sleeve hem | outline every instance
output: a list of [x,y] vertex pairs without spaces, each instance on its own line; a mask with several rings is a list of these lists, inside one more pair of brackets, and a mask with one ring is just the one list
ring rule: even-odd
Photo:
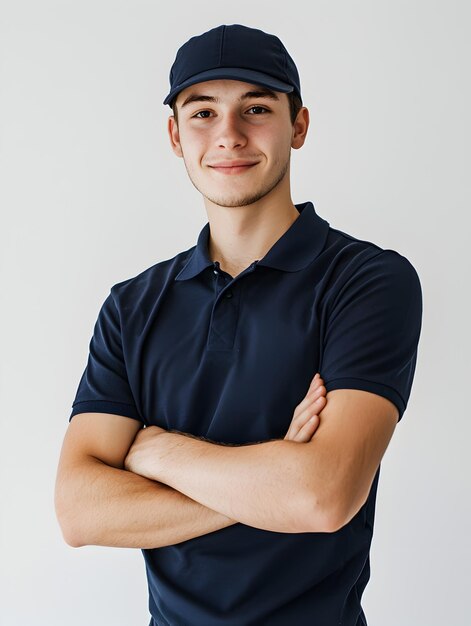
[[127,417],[143,422],[142,418],[134,405],[112,401],[98,400],[94,400],[90,401],[80,401],[73,404],[73,408],[69,418],[69,423],[73,416],[80,413],[92,412],[96,412],[121,415]]
[[350,377],[346,377],[344,378],[337,378],[324,383],[327,392],[336,389],[357,389],[374,393],[382,396],[393,402],[399,411],[398,422],[400,421],[406,408],[406,406],[401,396],[392,388],[386,385],[363,379]]

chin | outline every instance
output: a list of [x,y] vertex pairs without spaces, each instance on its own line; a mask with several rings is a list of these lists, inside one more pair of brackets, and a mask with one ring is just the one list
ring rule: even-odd
[[214,204],[221,206],[234,208],[251,205],[263,198],[265,194],[259,193],[255,190],[251,193],[246,191],[242,194],[236,194],[215,196],[214,194],[206,195],[206,198]]

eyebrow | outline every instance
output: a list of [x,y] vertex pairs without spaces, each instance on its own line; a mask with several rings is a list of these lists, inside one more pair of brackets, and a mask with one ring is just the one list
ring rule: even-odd
[[[279,101],[279,98],[275,92],[268,88],[266,89],[261,89],[249,91],[241,95],[238,99],[239,102],[253,98],[266,98],[275,101]],[[208,102],[219,103],[220,101],[219,97],[205,95],[197,93],[192,93],[185,99],[180,108],[182,108],[193,102]]]

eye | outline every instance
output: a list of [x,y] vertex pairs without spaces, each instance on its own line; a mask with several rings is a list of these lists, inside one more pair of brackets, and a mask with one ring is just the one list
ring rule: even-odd
[[263,109],[263,110],[268,112],[268,108],[267,110],[265,107],[258,105],[254,105],[248,110],[257,109]]
[[[208,110],[202,110],[190,117],[200,119],[205,119],[209,118],[206,116],[202,117],[198,117],[203,113],[212,113]],[[262,106],[258,105],[254,105],[247,110],[249,111],[255,109],[261,109],[266,112],[270,111],[266,108]]]
[[[209,113],[209,111],[205,110],[203,111],[201,111],[192,116],[193,118],[197,118],[200,114],[201,113]],[[201,119],[203,118],[198,118]]]

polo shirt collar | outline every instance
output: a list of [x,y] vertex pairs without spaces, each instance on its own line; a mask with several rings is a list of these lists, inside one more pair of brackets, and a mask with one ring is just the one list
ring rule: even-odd
[[[329,223],[318,215],[311,201],[294,205],[301,214],[273,245],[262,259],[257,261],[257,266],[264,266],[286,271],[297,271],[302,269],[312,262],[321,252],[325,244],[329,228]],[[196,246],[185,265],[175,278],[175,280],[184,280],[194,277],[207,267],[215,265],[208,255],[208,244],[210,232],[210,226],[208,221],[199,234]]]

